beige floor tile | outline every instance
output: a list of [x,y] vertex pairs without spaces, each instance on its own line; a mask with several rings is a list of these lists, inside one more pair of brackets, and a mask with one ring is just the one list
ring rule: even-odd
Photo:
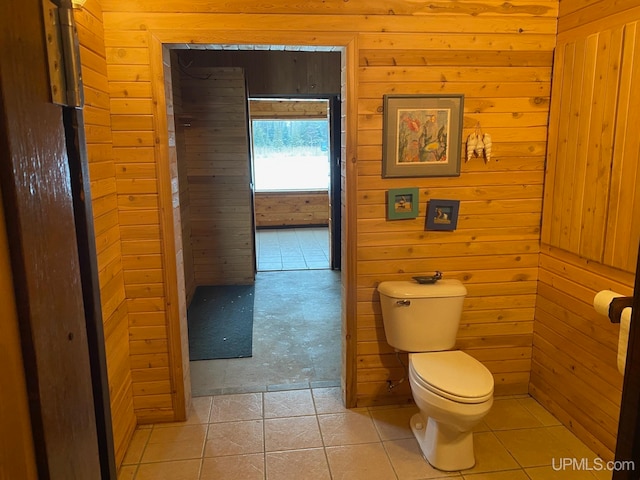
[[268,419],[264,420],[265,447],[265,451],[269,452],[285,450],[304,449],[323,446],[322,440],[316,416],[303,416],[299,417],[295,417]]
[[386,451],[399,480],[417,480],[447,478],[460,478],[460,474],[456,472],[449,473],[440,471],[432,467],[423,456],[416,439],[405,439],[388,441],[384,442],[384,447]]
[[204,457],[213,457],[229,455],[239,455],[255,453],[261,453],[264,451],[263,430],[263,420],[251,420],[249,421],[231,422],[211,424],[208,433],[204,453]]
[[[591,472],[584,470],[569,469],[561,470],[563,469],[556,470],[551,466],[527,468],[525,470],[531,480],[594,480],[597,478]],[[560,464],[558,463],[556,468],[560,468]]]
[[211,458],[204,458],[200,480],[264,480],[264,453],[259,454],[239,455]]
[[262,393],[248,393],[246,394],[222,395],[213,397],[210,419],[210,423],[221,422],[261,419],[263,414],[262,397]]
[[543,427],[541,428],[536,428],[516,430],[511,430],[495,432],[500,441],[514,457],[522,467],[531,467],[551,465],[554,459],[574,456],[565,441],[557,436],[553,435],[551,430],[559,427]]
[[473,428],[473,432],[484,432],[491,431],[491,430],[484,420],[482,420]]
[[322,448],[313,449],[295,450],[283,452],[272,452],[266,454],[266,480],[298,480],[302,478],[306,480],[330,480],[331,478],[325,453]]
[[184,425],[167,427],[162,424],[158,424],[152,431],[148,441],[148,444],[190,442],[198,442],[206,436],[207,429],[207,425]]
[[539,427],[544,425],[521,404],[518,398],[512,399],[499,399],[495,400],[491,409],[483,421],[493,430],[502,430]]
[[419,412],[418,408],[414,406],[407,407],[398,407],[386,409],[375,409],[370,411],[371,416],[382,440],[388,440],[408,438],[415,438],[411,430],[409,421],[414,414]]
[[509,470],[514,470],[520,467],[516,461],[501,443],[493,432],[474,433],[474,452],[476,460],[476,465],[471,469],[463,471],[463,475],[496,471]]
[[118,472],[117,479],[120,480],[133,480],[137,471],[138,467],[137,465],[125,465],[120,468]]
[[571,453],[576,458],[583,458],[593,459],[598,456],[592,451],[567,428],[561,425],[558,425],[547,428],[548,432],[555,438],[559,440]]
[[187,425],[183,426],[163,427],[154,427],[149,438],[149,440],[141,460],[142,463],[181,460],[197,458],[201,457],[207,430],[207,425]]
[[340,387],[331,387],[329,388],[317,388],[312,390],[313,399],[314,401],[316,410],[318,414],[335,413],[343,413],[349,410],[344,406],[342,396],[342,391]]
[[323,440],[326,446],[346,445],[364,443],[379,442],[380,438],[375,427],[372,419],[368,411],[351,411],[347,413],[343,413],[319,415],[318,419]]
[[208,423],[212,402],[212,397],[208,396],[204,397],[192,397],[192,404],[187,416],[186,424],[204,424]]
[[497,472],[491,472],[487,473],[463,475],[464,480],[529,480],[529,478],[526,474],[524,470],[518,469],[520,470],[513,470]]
[[332,477],[333,480],[394,480],[397,478],[381,443],[371,443],[365,444],[334,447],[326,448],[327,456]]
[[544,426],[560,425],[562,423],[557,419],[550,413],[532,397],[518,399],[518,403],[524,407],[528,411]]
[[264,418],[270,418],[310,415],[316,414],[310,390],[306,389],[304,390],[296,390],[269,392],[264,392]]
[[138,472],[135,478],[137,480],[199,480],[200,476],[201,459],[188,460],[165,462],[145,464],[140,465]]
[[152,430],[147,428],[142,429],[136,428],[133,435],[124,458],[122,464],[123,465],[130,465],[139,463],[142,457],[145,448]]
[[561,441],[564,446],[570,451],[572,456],[577,459],[578,463],[582,459],[588,459],[589,465],[593,466],[592,474],[600,480],[611,480],[611,472],[606,469],[606,461],[602,459],[577,438],[569,429],[561,425],[549,428],[549,432],[556,438]]

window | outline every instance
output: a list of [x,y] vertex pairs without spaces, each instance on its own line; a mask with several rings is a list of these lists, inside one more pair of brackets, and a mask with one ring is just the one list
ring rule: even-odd
[[330,176],[329,153],[329,124],[327,119],[299,120],[277,120],[261,119],[252,121],[255,191],[328,190]]

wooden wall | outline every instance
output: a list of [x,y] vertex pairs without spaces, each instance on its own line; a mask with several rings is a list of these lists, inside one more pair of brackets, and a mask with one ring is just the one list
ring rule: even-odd
[[[389,395],[386,380],[402,376],[395,358],[385,341],[375,286],[382,280],[402,279],[439,269],[447,276],[461,279],[469,289],[458,345],[484,362],[496,376],[496,393],[525,393],[528,387],[538,262],[544,157],[549,103],[552,55],[556,39],[557,0],[513,1],[509,5],[487,1],[441,1],[436,4],[397,0],[389,4],[363,0],[302,3],[294,6],[281,0],[263,6],[247,0],[214,5],[203,0],[186,3],[169,0],[150,2],[103,0],[110,85],[126,80],[134,93],[120,104],[122,111],[141,120],[152,112],[155,99],[148,91],[150,60],[156,43],[335,45],[347,46],[347,61],[340,77],[347,87],[344,126],[343,172],[345,184],[358,189],[345,189],[343,280],[346,389],[349,406],[408,401],[410,394],[405,384]],[[477,159],[463,165],[460,178],[381,179],[382,97],[385,93],[432,94],[441,93],[465,93],[464,137],[479,123],[494,139],[493,159],[488,165]],[[455,232],[424,232],[424,213],[428,198],[461,199],[459,227]],[[389,188],[420,187],[420,219],[391,222],[385,220],[385,193]],[[113,144],[124,156],[141,156],[150,163],[160,162],[147,144],[163,133],[150,124],[133,126]],[[144,200],[149,213],[158,211],[154,190],[152,179],[118,195],[124,204]],[[146,290],[130,291],[132,302],[142,306],[150,297],[164,299],[163,284],[149,278]],[[162,239],[155,229],[144,229],[153,248],[162,248]]]
[[530,392],[602,458],[612,459],[615,446],[623,376],[616,369],[618,326],[612,325],[606,317],[596,314],[592,306],[593,297],[599,290],[610,289],[625,295],[632,295],[638,243],[640,238],[640,219],[635,214],[640,206],[639,139],[637,133],[640,111],[640,22],[640,9],[634,1],[619,2],[566,0],[560,3],[558,43],[555,61],[545,193],[532,371]]
[[329,198],[328,191],[306,192],[291,191],[293,192],[256,192],[255,197],[255,213],[256,227],[275,227],[313,226],[329,225]]
[[254,224],[252,200],[248,128],[248,103],[246,97],[245,77],[243,68],[229,67],[193,67],[180,76],[180,82],[182,105],[177,128],[180,140],[184,142],[179,160],[186,177],[189,202],[188,219],[190,235],[184,242],[189,242],[192,253],[194,285],[219,285],[250,284],[254,282],[255,267],[254,250]]
[[312,96],[330,95],[340,93],[340,52],[281,51],[247,50],[181,50],[178,54],[182,68],[193,67],[239,67],[245,70],[248,89],[251,96],[259,96],[263,95]]
[[[462,6],[456,21],[460,32],[474,32],[473,40],[447,29],[449,17],[439,18],[440,32],[428,35],[408,34],[361,35],[358,86],[358,289],[357,352],[358,404],[397,402],[410,395],[407,382],[388,393],[386,379],[399,380],[405,375],[391,348],[386,344],[376,286],[382,280],[405,280],[441,269],[446,277],[460,279],[468,289],[456,346],[483,362],[494,375],[496,395],[525,393],[528,387],[535,301],[544,158],[556,11],[553,2],[516,5],[515,16],[503,17],[498,9],[488,7],[488,15],[470,16],[474,5]],[[492,160],[486,163],[478,158],[463,163],[461,176],[453,178],[381,179],[382,125],[382,97],[385,93],[400,94],[464,93],[464,140],[478,125],[494,138]],[[419,216],[416,220],[386,221],[385,192],[390,188],[419,187]],[[425,231],[425,213],[429,199],[460,199],[460,213],[456,232]],[[497,30],[493,35],[485,31],[491,24]],[[513,36],[512,29],[521,29],[522,35]]]
[[110,93],[118,88],[126,91],[126,87],[108,83],[101,8],[97,0],[89,0],[82,10],[74,10],[80,45],[85,98],[84,116],[91,186],[99,277],[111,403],[116,460],[118,466],[123,458],[136,425],[133,402],[129,339],[135,330],[135,322],[130,331],[125,289],[125,276],[123,266],[122,244],[131,229],[141,228],[137,225],[138,220],[119,214],[117,191],[126,190],[132,174],[124,166],[116,166],[113,150],[112,131],[115,136],[118,131],[130,127],[124,116],[113,121],[111,116]]

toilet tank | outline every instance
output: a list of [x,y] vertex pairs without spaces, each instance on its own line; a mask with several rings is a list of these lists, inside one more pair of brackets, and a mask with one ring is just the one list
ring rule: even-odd
[[422,352],[448,350],[454,348],[464,300],[467,290],[460,281],[453,279],[444,279],[432,284],[420,284],[414,281],[391,281],[381,282],[378,287],[387,343],[396,349],[409,352]]

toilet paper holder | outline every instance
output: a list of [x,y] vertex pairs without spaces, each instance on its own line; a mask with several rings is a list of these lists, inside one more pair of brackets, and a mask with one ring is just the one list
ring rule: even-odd
[[620,323],[623,310],[626,308],[633,306],[633,297],[618,297],[611,300],[609,307],[608,316],[612,324],[613,323]]

